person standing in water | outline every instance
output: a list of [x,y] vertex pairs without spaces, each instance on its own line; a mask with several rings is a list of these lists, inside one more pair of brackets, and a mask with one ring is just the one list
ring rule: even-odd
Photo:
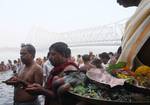
[[39,65],[35,63],[34,59],[36,51],[33,45],[29,44],[25,44],[21,46],[20,55],[21,60],[24,65],[20,71],[18,72],[17,76],[11,77],[13,78],[8,79],[6,83],[9,85],[14,85],[15,89],[14,87],[14,105],[40,105],[39,101],[38,100],[38,95],[35,94],[33,95],[25,91],[24,89],[27,85],[31,84],[36,83],[40,85],[42,85],[43,81],[43,76],[42,69]]

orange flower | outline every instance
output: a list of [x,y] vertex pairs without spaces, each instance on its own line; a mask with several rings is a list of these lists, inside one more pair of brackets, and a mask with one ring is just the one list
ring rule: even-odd
[[146,65],[142,66],[141,66],[136,69],[135,74],[138,76],[147,76],[150,72],[150,67],[148,66],[144,66]]
[[129,70],[130,70],[128,66],[125,66],[123,69],[128,71]]

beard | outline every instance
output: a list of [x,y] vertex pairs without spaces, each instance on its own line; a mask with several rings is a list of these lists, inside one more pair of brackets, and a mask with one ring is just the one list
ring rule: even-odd
[[21,58],[21,62],[24,64],[27,64],[28,60],[27,60],[23,58]]
[[50,59],[49,60],[52,65],[52,66],[56,67],[57,66],[55,62],[56,61],[54,61]]

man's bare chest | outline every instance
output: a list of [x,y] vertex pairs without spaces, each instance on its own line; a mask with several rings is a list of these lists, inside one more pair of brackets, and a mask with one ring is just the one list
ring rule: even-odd
[[34,71],[31,69],[23,69],[18,76],[19,78],[25,81],[30,82],[32,83],[34,80]]

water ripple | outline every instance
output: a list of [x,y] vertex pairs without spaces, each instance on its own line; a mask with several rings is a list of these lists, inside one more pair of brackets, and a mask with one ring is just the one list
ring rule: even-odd
[[[1,82],[8,79],[11,77],[12,77],[13,74],[12,71],[7,71],[5,72],[0,72],[0,105],[13,105],[13,98],[14,94],[13,93],[14,91],[14,87],[13,86],[9,86]],[[39,99],[41,103],[41,105],[45,104],[44,103],[44,97],[42,96],[40,96]]]
[[12,105],[13,101],[13,89],[15,89],[11,86],[9,86],[1,82],[9,78],[13,75],[12,71],[6,71],[4,72],[0,72],[0,105]]

